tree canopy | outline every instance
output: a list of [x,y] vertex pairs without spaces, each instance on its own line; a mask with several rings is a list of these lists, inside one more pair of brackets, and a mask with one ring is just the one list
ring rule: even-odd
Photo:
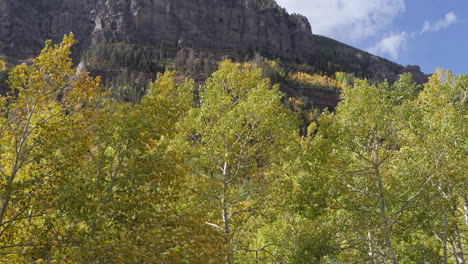
[[[61,44],[53,45],[49,40],[41,54],[29,64],[18,65],[8,72],[9,92],[0,96],[0,263],[382,263],[466,263],[468,253],[467,138],[467,75],[456,76],[449,71],[439,69],[424,86],[416,84],[410,74],[404,74],[394,83],[371,84],[365,80],[334,82],[331,86],[340,88],[341,100],[336,110],[311,113],[313,117],[306,118],[297,113],[302,100],[288,99],[264,74],[260,66],[224,61],[203,84],[169,71],[157,76],[137,102],[126,102],[115,96],[95,78],[86,73],[77,74],[69,57],[74,38],[69,34]],[[319,76],[305,75],[298,77],[323,82],[333,82]]]

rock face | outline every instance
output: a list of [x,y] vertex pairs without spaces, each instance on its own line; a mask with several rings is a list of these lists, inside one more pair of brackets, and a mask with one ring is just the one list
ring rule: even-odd
[[[282,9],[275,6],[275,2],[270,0],[118,0],[0,0],[0,53],[5,54],[14,64],[38,55],[46,39],[60,40],[66,34],[73,32],[80,43],[76,49],[83,50],[93,43],[125,43],[142,47],[159,48],[162,44],[166,48],[176,51],[183,48],[191,48],[211,51],[218,54],[254,50],[259,50],[266,54],[291,59],[308,60],[314,52],[314,43],[310,25],[304,17],[288,14]],[[261,7],[258,2],[273,3],[273,6]]]
[[81,49],[89,43],[89,38],[94,28],[93,10],[96,8],[97,0],[63,0],[59,1],[49,0],[0,0],[0,52],[8,56],[11,62],[15,64],[24,60],[37,56],[44,45],[44,41],[48,39],[59,41],[63,38],[63,34],[74,33],[79,42],[77,49]]
[[411,73],[413,78],[417,83],[422,84],[428,82],[429,75],[425,74],[421,71],[420,67],[416,65],[409,65],[404,67],[402,66],[398,67],[398,69],[390,69],[387,64],[376,63],[372,65],[367,69],[380,81],[387,80],[393,82],[397,80],[399,75],[407,72]]

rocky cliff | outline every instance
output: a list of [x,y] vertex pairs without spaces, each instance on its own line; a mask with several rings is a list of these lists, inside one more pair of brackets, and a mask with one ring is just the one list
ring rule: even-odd
[[271,0],[89,0],[0,0],[0,52],[8,57],[11,62],[16,63],[35,56],[39,53],[46,39],[60,40],[66,34],[73,31],[80,44],[76,47],[80,51],[86,49],[89,45],[102,42],[111,43],[126,43],[134,46],[158,49],[163,45],[166,49],[176,51],[183,48],[205,49],[219,54],[233,52],[243,52],[249,50],[257,50],[272,56],[305,60],[313,55],[314,44],[310,25],[304,17],[288,14]]
[[97,0],[0,0],[0,53],[6,55],[10,61],[14,64],[28,59],[37,56],[44,45],[45,39],[52,39],[55,41],[60,41],[64,34],[74,32],[80,43],[76,48],[81,50],[86,45],[90,44],[90,38],[94,29],[94,18],[98,2]]

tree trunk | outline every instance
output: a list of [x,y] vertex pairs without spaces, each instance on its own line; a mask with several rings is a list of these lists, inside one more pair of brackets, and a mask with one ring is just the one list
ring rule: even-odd
[[375,174],[378,187],[380,203],[379,207],[381,216],[382,226],[384,231],[384,235],[385,245],[387,249],[389,256],[393,264],[399,264],[392,244],[391,237],[391,232],[392,232],[388,217],[386,202],[385,192],[380,172],[379,167],[379,160],[377,155],[376,161],[374,165],[375,167]]
[[222,213],[223,225],[223,229],[226,234],[228,234],[231,232],[229,224],[229,215],[226,201],[224,195],[223,196],[221,200],[222,206]]
[[468,227],[468,196],[465,194],[463,198],[464,202],[464,211],[465,223],[467,229]]
[[10,183],[7,187],[7,191],[5,195],[5,196],[1,202],[0,215],[0,226],[2,226],[4,222],[4,220],[6,213],[7,208],[9,205],[10,198],[12,193],[11,185]]
[[[229,177],[228,168],[227,162],[224,162],[222,170],[223,174],[222,191],[221,203],[222,213],[223,226],[223,230],[225,234],[231,234],[230,223],[229,210],[229,206],[226,200],[226,195],[228,190],[228,186],[230,181]],[[227,257],[227,264],[232,264],[234,260],[233,259],[233,253],[231,249],[230,248],[230,238],[226,238],[227,240],[226,242],[228,246],[229,251]]]
[[368,243],[369,249],[369,253],[368,253],[370,258],[371,264],[376,264],[376,261],[374,257],[374,248],[372,238],[371,232],[369,230],[368,232],[368,238],[369,242]]
[[447,243],[447,222],[445,208],[443,208],[442,224],[443,226],[443,235],[442,239],[444,252],[444,264],[448,264],[448,260]]
[[462,241],[461,240],[460,230],[459,229],[458,224],[455,224],[455,240],[456,248],[454,256],[457,260],[457,263],[464,264],[465,264],[464,254]]
[[231,232],[229,224],[229,211],[228,205],[226,199],[226,194],[228,190],[229,179],[229,175],[227,169],[228,169],[227,162],[224,162],[224,164],[222,170],[223,174],[222,191],[221,203],[222,213],[223,225],[223,229],[226,234],[228,234]]
[[0,215],[0,226],[2,226],[6,215],[6,211],[9,205],[11,197],[13,193],[13,182],[15,178],[18,171],[18,160],[16,160],[12,171],[8,179],[6,193],[1,202]]

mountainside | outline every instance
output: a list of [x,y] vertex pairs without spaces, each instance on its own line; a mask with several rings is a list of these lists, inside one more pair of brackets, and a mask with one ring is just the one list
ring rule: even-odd
[[312,64],[319,68],[324,70],[329,73],[333,73],[339,71],[355,73],[357,77],[364,78],[375,79],[381,81],[386,80],[395,81],[398,77],[398,75],[407,72],[412,73],[414,79],[419,83],[423,83],[427,82],[428,78],[427,74],[422,73],[419,66],[413,65],[403,66],[383,58],[376,56],[326,37],[318,35],[314,35],[316,50],[312,60]]
[[[147,81],[166,68],[176,69],[182,73],[202,79],[215,70],[219,61],[227,57],[242,61],[253,60],[255,53],[270,59],[277,59],[289,71],[303,72],[307,74],[325,74],[332,77],[338,71],[350,73],[357,77],[380,81],[387,79],[393,82],[402,72],[412,72],[417,82],[427,82],[427,76],[416,66],[405,67],[325,37],[312,34],[311,26],[305,17],[295,14],[290,15],[273,0],[60,0],[0,0],[0,60],[6,60],[12,65],[25,62],[38,55],[47,39],[59,42],[65,34],[73,32],[78,42],[73,51],[74,62],[96,75],[103,75],[107,87],[133,87],[131,92],[124,90],[122,98],[140,98],[147,86]],[[328,89],[324,92],[315,85],[299,85],[278,77],[283,90],[291,96],[308,96],[322,108],[336,105],[338,94]]]

